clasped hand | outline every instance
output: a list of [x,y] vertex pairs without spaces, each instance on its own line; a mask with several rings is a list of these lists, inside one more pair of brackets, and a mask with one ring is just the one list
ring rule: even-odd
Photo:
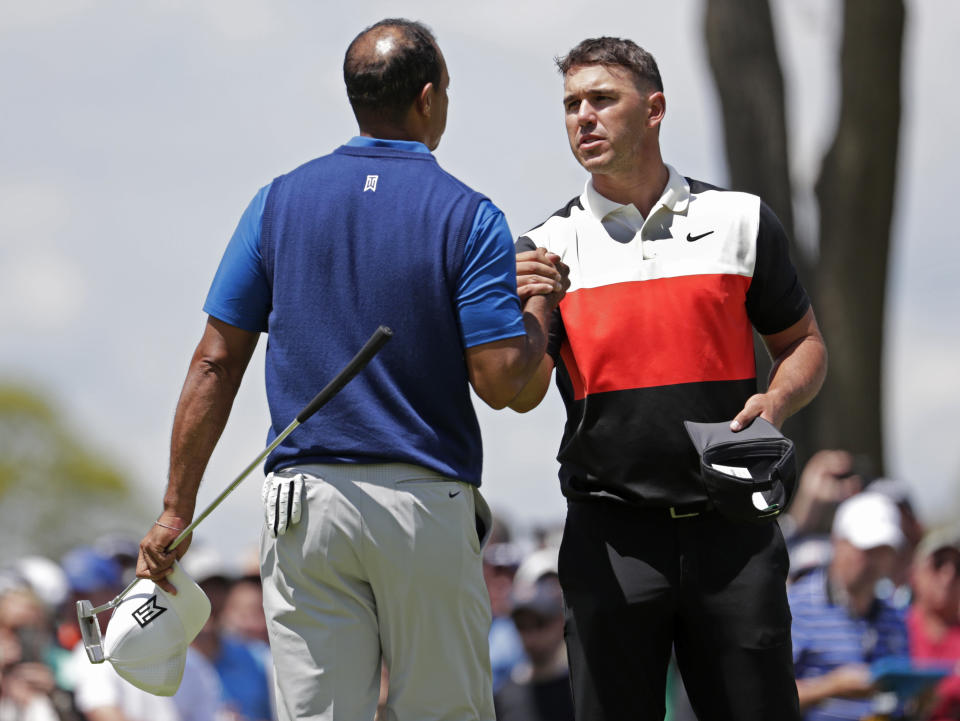
[[522,303],[537,295],[545,295],[554,305],[560,302],[570,285],[568,266],[561,261],[560,256],[538,247],[536,250],[518,253],[516,257],[518,294]]

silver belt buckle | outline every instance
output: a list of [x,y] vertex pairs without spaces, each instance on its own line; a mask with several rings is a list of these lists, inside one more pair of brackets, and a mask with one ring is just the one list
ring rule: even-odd
[[671,506],[669,510],[671,518],[675,519],[693,517],[700,515],[700,512],[684,513],[677,513],[675,507]]

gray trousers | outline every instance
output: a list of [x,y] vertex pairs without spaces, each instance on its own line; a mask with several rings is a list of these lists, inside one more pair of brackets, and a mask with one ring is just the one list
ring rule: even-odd
[[264,601],[275,668],[279,720],[372,721],[378,701],[381,658],[390,672],[386,717],[391,721],[494,721],[488,641],[491,613],[484,581],[477,518],[489,533],[490,511],[476,488],[417,466],[404,464],[354,465],[299,465],[280,474],[305,474],[301,521],[276,539],[264,529],[261,538],[261,567]]

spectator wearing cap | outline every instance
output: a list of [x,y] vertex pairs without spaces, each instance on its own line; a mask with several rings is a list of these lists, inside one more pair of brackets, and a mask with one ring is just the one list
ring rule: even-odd
[[508,680],[495,695],[496,721],[573,721],[574,717],[564,636],[564,619],[562,593],[557,573],[557,550],[549,548],[532,553],[517,570],[511,598],[512,602],[511,616],[520,637],[528,661],[515,668]]
[[[65,669],[68,663],[72,646],[68,649],[61,645],[56,637],[57,614],[64,606],[70,592],[68,580],[60,565],[53,560],[40,556],[25,556],[14,562],[12,567],[22,580],[17,586],[18,590],[29,593],[21,599],[32,596],[29,606],[33,608],[34,615],[29,626],[27,644],[33,656],[48,666],[53,672],[55,681],[61,689],[66,687],[68,680],[65,675]],[[63,704],[62,694],[58,691],[53,695],[59,709]]]
[[[67,597],[60,607],[56,630],[57,640],[64,649],[73,652],[82,639],[76,613],[76,602],[81,599],[89,600],[94,607],[101,605],[111,600],[122,585],[121,568],[117,562],[88,546],[79,546],[69,551],[60,558],[60,566],[67,585]],[[71,673],[75,664],[71,662]]]
[[789,549],[789,561],[788,586],[808,574],[829,564],[833,551],[833,544],[828,536],[811,536],[792,545]]
[[65,553],[60,560],[60,565],[64,573],[71,596],[68,600],[72,618],[76,621],[73,599],[81,598],[89,599],[94,606],[103,604],[112,599],[118,586],[123,585],[122,566],[114,559],[90,546],[79,546]]
[[52,671],[43,661],[52,631],[47,612],[41,600],[27,585],[20,587],[9,587],[0,593],[0,721],[60,721],[52,695],[57,691]]
[[[912,573],[913,602],[908,611],[907,616],[911,659],[920,662],[946,662],[954,664],[960,661],[960,524],[930,531],[918,546]],[[960,676],[954,674],[940,683],[936,690],[936,698],[929,720],[934,721],[960,719]]]
[[811,536],[828,536],[834,514],[838,505],[863,489],[865,481],[861,468],[866,463],[847,451],[836,449],[825,449],[817,452],[805,464],[797,484],[797,490],[788,511],[778,519],[785,537],[791,542]]
[[120,565],[124,584],[128,583],[135,577],[136,564],[139,551],[138,541],[123,533],[108,533],[97,538],[93,544],[93,548],[101,554],[112,559]]
[[894,569],[897,551],[905,542],[897,506],[883,494],[864,492],[850,498],[838,506],[832,529],[833,554],[829,565],[797,580],[790,588],[789,597],[793,618],[793,651],[800,707],[806,721],[858,720],[868,715],[871,709],[870,697],[875,693],[869,666],[875,660],[888,656],[906,656],[908,648],[906,628],[901,616],[888,602],[876,597],[875,586],[879,580],[888,576]]

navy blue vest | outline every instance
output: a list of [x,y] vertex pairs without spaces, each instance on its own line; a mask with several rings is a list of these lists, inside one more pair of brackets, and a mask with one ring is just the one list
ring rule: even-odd
[[272,293],[266,360],[266,389],[272,420],[271,441],[349,360],[381,323],[393,329],[394,337],[364,371],[272,453],[266,464],[267,471],[308,462],[384,463],[408,461],[473,484],[480,484],[482,452],[479,426],[472,405],[456,306],[456,291],[466,242],[482,197],[441,169],[431,154],[381,147],[342,146],[330,155],[318,158],[273,181],[261,223],[261,253]]

